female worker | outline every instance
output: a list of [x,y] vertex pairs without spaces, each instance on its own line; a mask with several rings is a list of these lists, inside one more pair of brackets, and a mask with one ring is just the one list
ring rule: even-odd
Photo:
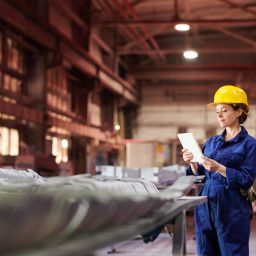
[[187,174],[201,175],[205,175],[205,183],[199,195],[208,196],[208,202],[197,206],[195,210],[195,218],[197,249],[198,255],[216,256],[220,255],[224,256],[235,255],[245,256],[249,255],[250,220],[252,215],[252,208],[251,203],[246,196],[242,195],[241,190],[245,190],[252,186],[256,175],[256,140],[249,135],[244,127],[240,125],[246,121],[249,111],[247,97],[246,93],[240,88],[235,86],[227,85],[218,89],[215,94],[213,103],[208,104],[209,107],[215,107],[217,117],[220,127],[225,129],[221,135],[214,136],[208,139],[203,148],[203,152],[204,156],[200,164],[191,161],[194,156],[187,150],[183,148],[183,160],[191,165],[187,170]]

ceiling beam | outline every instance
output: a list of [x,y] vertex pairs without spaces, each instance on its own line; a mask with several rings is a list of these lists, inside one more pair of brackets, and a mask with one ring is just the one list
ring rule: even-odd
[[170,71],[175,70],[223,70],[241,70],[239,71],[248,70],[255,70],[256,68],[256,64],[200,64],[193,63],[189,64],[173,65],[168,64],[164,65],[150,66],[136,67],[136,71],[140,71],[151,72],[158,70]]
[[152,91],[156,90],[154,89],[161,90],[172,90],[176,91],[191,90],[205,90],[209,91],[218,89],[219,85],[216,82],[200,83],[197,82],[196,84],[191,82],[183,83],[178,83],[175,81],[173,82],[161,84],[157,83],[149,84],[144,84],[141,86],[142,90],[144,89],[146,94],[151,92]]
[[[71,48],[72,43],[67,40],[66,43],[62,42],[60,43],[60,47],[61,51],[66,59],[75,66],[79,69],[91,76],[96,77],[110,90],[123,96],[128,100],[136,104],[138,104],[137,93],[133,87],[127,82],[119,77],[106,67],[102,64],[95,65],[92,60],[92,57],[88,55],[87,51],[82,50],[78,52]],[[85,56],[89,56],[90,59],[85,58]]]
[[27,36],[31,38],[42,46],[52,49],[56,48],[57,44],[57,38],[47,29],[47,25],[45,26],[41,24],[39,24],[38,20],[35,19],[30,17],[24,13],[20,12],[17,8],[10,4],[5,1],[0,1],[0,19],[11,25],[23,33]]
[[[242,53],[249,53],[256,52],[256,48],[192,48],[200,54],[206,54],[225,53],[229,54]],[[158,51],[154,50],[146,50],[128,49],[126,50],[118,50],[117,54],[120,55],[153,55],[158,54]],[[161,50],[165,55],[169,54],[178,54],[183,53],[185,49],[183,48],[169,48],[167,49],[161,49]]]
[[240,41],[250,45],[256,48],[256,42],[254,40],[250,39],[238,34],[224,28],[218,27],[220,28],[215,28],[225,34],[234,38]]
[[223,19],[214,19],[210,20],[200,19],[184,19],[180,20],[174,19],[163,19],[159,20],[155,19],[149,19],[145,20],[139,19],[135,19],[137,20],[127,20],[111,21],[107,20],[103,21],[94,21],[93,24],[94,26],[109,27],[118,27],[127,26],[135,27],[143,25],[168,25],[173,26],[177,24],[178,23],[186,23],[192,26],[193,25],[199,25],[202,27],[208,27],[213,28],[221,26],[255,26],[256,24],[256,19],[235,19],[231,20]]
[[[117,15],[117,13],[120,17],[120,12],[115,10],[113,5],[112,2],[106,1],[95,0],[94,3],[94,4],[98,4],[100,7],[102,17],[104,15],[108,17],[114,13],[114,15]],[[129,30],[124,27],[119,29],[120,30],[120,34],[129,41],[130,40],[134,40],[132,39],[137,38],[135,33],[131,30]],[[120,18],[122,18],[121,16]]]
[[57,0],[53,0],[55,1],[51,1],[51,5],[52,4],[56,7],[65,15],[71,20],[81,27],[86,27],[87,25],[85,21],[77,14],[73,11],[72,12],[71,6],[69,6],[64,2],[66,1]]
[[149,0],[136,0],[131,3],[134,8],[135,6],[147,1]]
[[249,13],[255,16],[256,16],[256,11],[252,10],[249,9],[249,7],[237,4],[232,1],[228,0],[218,0],[227,4],[232,8],[238,8],[242,10],[247,13]]
[[[146,25],[145,24],[141,24],[140,27],[141,29],[147,37],[152,45],[157,52],[158,50],[158,55],[160,56],[162,60],[165,60],[165,57],[161,51],[159,46],[155,39],[154,38],[149,31]],[[124,0],[124,4],[125,3],[133,18],[137,20],[140,20],[140,18],[138,14],[128,0]]]
[[[83,48],[72,40],[60,33],[51,24],[32,13],[28,10],[21,8],[18,4],[17,6],[4,1],[0,1],[0,20],[4,21],[23,33],[23,34],[39,43],[43,46],[52,49],[60,49],[61,52],[66,59],[84,73],[94,77],[99,78],[99,73],[103,78],[102,83],[110,90],[118,93],[126,99],[134,104],[138,104],[138,94],[131,84],[121,78],[108,67],[94,58]],[[112,86],[114,82],[116,86]]]
[[[131,48],[133,46],[137,45],[142,42],[142,41],[147,39],[147,35],[144,35],[137,39],[130,41],[124,45],[122,45],[121,49],[124,50]],[[158,35],[164,32],[167,32],[167,29],[169,33],[169,25],[163,25],[165,26],[157,27],[157,29],[153,31],[151,31],[151,35],[154,36]]]
[[[240,71],[234,70],[171,70],[173,71],[167,70],[169,71],[163,70],[157,70],[153,71],[134,71],[133,76],[138,80],[170,80],[191,81],[195,80],[200,81],[218,80],[223,81],[234,81],[234,80],[237,76]],[[247,71],[249,70],[245,71],[243,72],[245,72],[247,76],[255,76],[255,71],[253,70]]]
[[[123,8],[117,0],[111,0],[113,7],[114,5],[117,11],[117,13],[124,23],[125,22],[126,22],[129,17],[128,13],[126,12],[124,12]],[[132,26],[129,28],[132,34],[133,34],[133,38],[137,38],[135,39],[141,38],[141,34],[133,27]],[[151,48],[146,39],[144,40],[142,40],[142,42],[143,46],[147,49],[151,49]]]
[[93,41],[99,46],[106,52],[110,55],[113,55],[113,50],[109,47],[111,46],[106,45],[108,44],[104,42],[100,36],[99,38],[99,35],[94,31],[92,31],[91,34],[91,40]]

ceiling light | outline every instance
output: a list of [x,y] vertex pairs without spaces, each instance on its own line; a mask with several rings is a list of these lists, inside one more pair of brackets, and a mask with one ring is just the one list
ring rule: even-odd
[[183,52],[183,54],[184,58],[189,59],[196,59],[198,57],[198,53],[196,51],[192,50],[187,50]]
[[190,25],[186,24],[176,24],[174,28],[178,31],[188,31],[190,29]]
[[116,124],[114,128],[116,131],[119,131],[121,127],[120,126],[119,124]]
[[61,143],[62,148],[68,148],[68,140],[67,139],[63,139],[62,138]]

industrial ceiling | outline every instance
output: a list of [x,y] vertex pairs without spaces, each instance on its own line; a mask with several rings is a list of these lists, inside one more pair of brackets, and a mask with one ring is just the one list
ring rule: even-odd
[[[177,99],[181,97],[188,100],[192,95],[198,101],[207,101],[218,87],[224,84],[236,84],[244,88],[248,93],[251,102],[256,99],[256,92],[254,88],[256,80],[256,54],[256,0],[108,0],[93,0],[91,10],[91,25],[100,32],[102,38],[107,38],[106,35],[112,34],[114,49],[112,53],[119,57],[119,61],[124,68],[135,80],[138,88],[151,88],[164,90],[170,93],[175,93]],[[183,56],[184,49],[192,49],[197,51],[199,55],[196,60],[186,60]],[[173,26],[179,23],[185,23],[190,25],[190,30],[185,32],[176,31]]]

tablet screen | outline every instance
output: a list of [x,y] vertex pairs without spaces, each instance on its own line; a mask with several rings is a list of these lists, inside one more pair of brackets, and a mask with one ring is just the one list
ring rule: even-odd
[[182,133],[178,134],[178,137],[182,146],[184,149],[188,149],[193,155],[193,158],[191,162],[201,162],[201,157],[203,156],[202,151],[197,141],[194,137],[192,133]]

